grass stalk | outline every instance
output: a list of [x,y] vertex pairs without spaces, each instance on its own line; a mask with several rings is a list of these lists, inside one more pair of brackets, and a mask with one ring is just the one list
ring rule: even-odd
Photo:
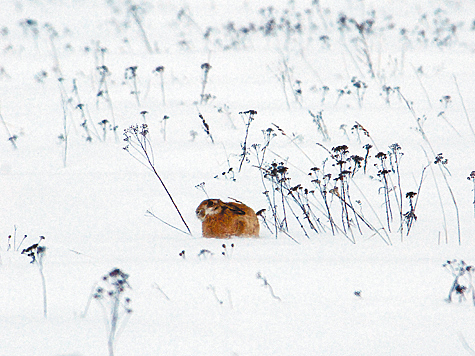
[[60,137],[64,143],[63,162],[63,167],[66,168],[67,164],[67,158],[68,142],[67,121],[66,104],[65,99],[63,95],[63,92],[61,90],[61,95],[63,114],[63,133]]
[[463,97],[462,97],[459,86],[458,85],[457,79],[455,75],[453,75],[454,80],[458,94],[460,98],[461,102],[467,122],[471,132],[475,139],[475,132],[473,127],[471,123],[470,116],[469,118],[468,112],[464,103]]
[[[447,178],[446,173],[443,168],[444,164],[436,164],[441,172],[443,178],[448,190],[452,200],[456,214],[457,231],[458,241],[459,245],[461,245],[461,235],[460,216],[458,206],[454,195],[450,185]],[[419,131],[430,149],[434,157],[437,157],[427,136],[422,126],[420,121],[415,113],[414,109],[412,106],[400,91],[398,88],[398,92],[413,116],[418,126]],[[443,204],[440,196],[440,192],[438,191],[440,203]],[[445,231],[447,235],[447,232],[445,222],[444,224]],[[434,180],[436,180],[435,176],[433,173]],[[444,221],[445,219],[445,212],[444,214]],[[427,158],[426,152],[425,152]]]

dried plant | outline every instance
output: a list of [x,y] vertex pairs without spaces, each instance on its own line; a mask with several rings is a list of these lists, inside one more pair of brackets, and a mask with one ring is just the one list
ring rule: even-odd
[[100,305],[104,311],[107,323],[108,343],[109,356],[114,356],[114,347],[120,328],[124,326],[132,312],[130,305],[132,300],[127,295],[127,293],[131,288],[128,281],[129,275],[117,268],[113,268],[110,272],[103,276],[101,280],[96,287],[93,297]]
[[475,132],[473,127],[467,110],[461,93],[458,84],[457,79],[455,75],[453,75],[454,80],[458,94],[460,99],[465,116],[469,127],[473,137],[475,138]]
[[446,300],[450,304],[453,300],[454,293],[458,298],[460,302],[467,299],[466,296],[470,296],[475,307],[475,289],[473,285],[473,277],[474,267],[466,264],[463,260],[458,261],[454,259],[443,264],[443,267],[453,276],[454,280],[450,289],[449,294]]
[[[173,205],[185,227],[189,235],[192,235],[191,231],[183,217],[167,187],[156,169],[154,159],[153,151],[151,143],[149,139],[149,132],[147,124],[142,124],[141,126],[137,125],[129,127],[128,129],[124,130],[124,140],[127,144],[124,148],[130,155],[143,165],[152,171],[159,180],[162,186]],[[178,229],[176,230],[183,231]]]
[[248,149],[248,145],[247,140],[248,142],[249,129],[252,122],[255,119],[254,116],[257,115],[257,111],[253,110],[250,110],[242,112],[239,113],[242,117],[246,127],[245,136],[243,143],[241,145],[242,152],[239,167],[239,172],[241,171],[242,165],[244,161],[249,159],[247,157],[249,153]]
[[323,139],[323,141],[329,141],[330,139],[327,128],[324,122],[323,117],[322,115],[323,111],[320,111],[315,114],[313,113],[309,110],[309,113],[312,118],[312,121],[316,124],[318,132],[322,135]]
[[160,82],[162,97],[162,105],[165,106],[166,106],[165,96],[164,81],[164,73],[165,69],[164,66],[159,66],[155,68],[154,73],[158,73],[160,77]]
[[[420,192],[424,178],[425,172],[429,166],[425,166],[422,171],[421,177],[417,192],[407,192],[406,197],[409,201],[409,211],[403,214],[403,217],[406,224],[407,229],[406,236],[408,236],[411,230],[413,223],[417,220],[417,216],[415,212],[420,194]],[[402,226],[401,229],[402,231]]]
[[201,66],[201,68],[203,72],[202,84],[202,88],[200,96],[200,104],[206,103],[208,101],[205,93],[205,89],[208,82],[208,77],[210,69],[212,68],[210,64],[208,63],[203,63]]
[[267,280],[267,278],[262,275],[261,272],[257,272],[256,277],[258,280],[262,280],[263,282],[263,286],[266,288],[268,288],[270,293],[273,298],[278,300],[281,301],[281,298],[276,295],[275,294],[272,287]]
[[[109,108],[110,113],[112,120],[112,125],[111,129],[113,130],[116,140],[118,140],[117,129],[118,127],[116,123],[113,106],[108,87],[108,83],[107,78],[111,75],[107,66],[103,65],[98,67],[97,68],[100,77],[99,82],[99,87],[97,91],[96,98],[97,96],[96,106],[99,106],[99,99],[101,98],[106,101]],[[103,123],[107,123],[109,122],[106,118],[100,122]],[[105,130],[104,125],[102,130]],[[104,134],[104,141],[105,139],[105,132]],[[105,53],[102,50],[101,53]]]
[[140,104],[139,93],[137,83],[137,66],[133,66],[126,68],[125,72],[124,77],[126,81],[132,82],[132,86],[133,88],[130,93],[135,96],[137,104],[140,108]]
[[16,142],[18,138],[18,136],[14,134],[12,135],[9,129],[7,124],[4,119],[2,114],[0,112],[0,120],[2,123],[6,131],[8,138],[14,149],[16,149],[18,148]]
[[212,134],[211,134],[209,125],[206,121],[202,114],[199,112],[198,114],[203,126],[203,129],[213,144],[214,144],[214,140]]
[[131,15],[138,27],[145,45],[149,53],[153,53],[153,50],[145,30],[143,24],[143,20],[142,18],[145,13],[145,9],[141,6],[133,4],[128,7],[128,11]]
[[[446,166],[448,162],[447,159],[443,158],[442,154],[436,154],[426,133],[422,125],[422,120],[417,116],[412,104],[406,98],[399,89],[398,93],[406,105],[411,114],[417,123],[417,127],[419,132],[431,151],[432,155],[436,157],[434,162],[438,167],[441,173],[448,191],[451,197],[454,207],[456,215],[457,234],[458,240],[459,245],[461,245],[461,233],[460,216],[458,206],[456,201],[455,196],[447,178],[447,174],[451,175]],[[445,212],[437,182],[432,166],[430,166],[436,187],[442,212],[443,218],[443,222],[446,241],[448,240],[448,236]],[[425,150],[423,149],[426,156],[429,162],[429,157]]]
[[387,156],[384,152],[379,152],[375,157],[380,160],[380,166],[377,174],[383,184],[384,202],[386,213],[387,222],[388,230],[391,231],[390,220],[391,222],[393,217],[392,214],[391,203],[390,199],[389,194],[392,189],[388,183],[388,176],[390,172],[386,166],[386,162]]
[[30,263],[35,264],[38,268],[40,275],[42,284],[43,304],[43,312],[45,319],[47,316],[47,303],[46,282],[45,277],[43,271],[43,264],[46,251],[46,246],[40,246],[41,241],[45,240],[44,236],[40,236],[38,243],[36,243],[23,250],[22,250],[21,254],[25,254],[32,259]]
[[358,32],[359,36],[355,37],[353,41],[355,45],[358,57],[359,57],[360,61],[364,63],[367,67],[368,71],[372,78],[375,78],[376,76],[373,63],[370,52],[370,48],[367,42],[366,35],[372,33],[373,26],[375,22],[374,18],[371,18],[359,23],[353,19],[349,19],[348,22],[354,25]]
[[93,135],[96,139],[100,139],[100,137],[95,126],[92,121],[86,106],[82,101],[79,92],[78,84],[76,79],[73,79],[72,83],[73,87],[72,91],[75,98],[77,104],[74,108],[74,110],[78,110],[80,113],[80,122],[81,122],[80,126],[84,129],[86,136],[86,141],[91,143]]
[[475,216],[475,171],[472,171],[467,179],[472,181],[473,185],[472,192],[473,190],[474,198],[473,202],[474,212],[474,218]]

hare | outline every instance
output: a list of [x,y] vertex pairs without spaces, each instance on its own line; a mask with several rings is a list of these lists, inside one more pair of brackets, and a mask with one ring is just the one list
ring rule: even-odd
[[258,220],[254,210],[241,203],[233,202],[224,202],[218,199],[207,199],[200,203],[196,211],[197,218],[202,221],[202,233],[203,237],[212,238],[228,238],[233,236],[252,237],[258,237],[260,228]]

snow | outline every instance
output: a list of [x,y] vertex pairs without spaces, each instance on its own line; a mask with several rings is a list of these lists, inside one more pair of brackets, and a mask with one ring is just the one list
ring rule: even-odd
[[[5,0],[0,15],[0,114],[5,123],[0,122],[0,355],[82,356],[107,354],[110,313],[108,301],[91,298],[105,276],[116,267],[128,275],[131,314],[121,309],[119,330],[114,343],[114,355],[470,355],[475,347],[475,333],[471,320],[475,312],[472,300],[446,302],[454,278],[442,265],[453,258],[474,264],[474,182],[467,178],[473,170],[475,89],[472,84],[475,44],[473,27],[475,4],[469,1],[286,1],[258,2],[221,0],[148,2],[73,0]],[[272,215],[264,191],[272,188],[269,181],[262,178],[253,148],[238,173],[246,130],[247,110],[258,111],[250,125],[247,145],[264,144],[263,131],[272,128],[276,134],[266,151],[265,164],[284,162],[291,184],[316,189],[308,174],[315,166],[337,175],[338,167],[325,149],[346,145],[350,153],[365,156],[364,144],[373,144],[367,175],[360,170],[349,183],[352,203],[378,233],[351,217],[351,232],[332,234],[320,197],[313,207],[326,231],[313,232],[296,204],[290,205],[305,226],[305,233],[286,205],[290,237],[266,228],[261,218],[261,238],[203,239],[195,209],[207,196],[198,186],[202,182],[208,197],[240,200],[257,211],[265,208],[267,223],[272,224]],[[401,146],[401,193],[417,192],[424,172],[411,232],[399,233],[399,214],[393,190],[389,191],[394,216],[390,232],[387,225],[382,183],[378,180],[375,155],[396,142]],[[186,230],[155,174],[126,151],[122,133],[132,125],[148,124],[155,166],[193,233],[191,237],[155,219],[150,213],[181,230]],[[46,283],[47,317],[43,316],[43,291],[38,265],[20,251],[38,242],[47,249],[42,261]],[[303,27],[301,33],[278,29],[267,35],[258,27],[282,17]],[[360,23],[374,19],[373,30],[364,34],[367,48],[351,19]],[[321,114],[331,140],[325,140],[309,113]],[[332,195],[332,211],[336,224],[343,230],[339,200]],[[152,49],[150,54],[130,6],[134,5]],[[201,101],[204,62],[211,65],[204,92],[212,98]],[[125,69],[136,66],[138,99]],[[107,89],[101,85],[100,65],[108,68]],[[358,101],[355,80],[368,86]],[[449,161],[443,166],[432,163],[439,152]],[[369,50],[374,78],[362,52]],[[164,106],[158,66],[163,66]],[[204,117],[214,141],[205,133],[200,114]],[[346,15],[348,28],[339,30],[341,16]],[[353,130],[357,122],[370,134]],[[397,193],[397,175],[392,172],[392,184]],[[403,212],[409,211],[408,200],[403,197]],[[85,117],[91,139],[82,125]],[[396,90],[384,93],[383,84]],[[98,122],[108,120],[105,131]],[[16,136],[15,149],[8,137]],[[338,90],[352,91],[339,97]],[[295,94],[299,84],[303,94]]]

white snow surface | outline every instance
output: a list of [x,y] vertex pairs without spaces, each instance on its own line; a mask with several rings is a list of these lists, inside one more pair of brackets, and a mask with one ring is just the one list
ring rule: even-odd
[[[475,24],[475,2],[467,0],[383,1],[284,1],[204,0],[200,1],[46,0],[2,0],[0,22],[0,355],[76,356],[108,355],[109,308],[91,297],[103,277],[116,267],[128,275],[131,314],[119,314],[120,327],[112,350],[117,355],[475,355],[474,305],[471,299],[446,301],[455,278],[442,265],[453,258],[475,264],[474,178],[468,179],[475,166]],[[201,224],[195,215],[196,206],[208,196],[226,201],[237,198],[257,211],[264,208],[269,230],[261,219],[260,238],[205,239],[201,235]],[[272,190],[270,181],[262,177],[253,144],[262,155],[263,132],[271,127],[275,135],[266,152],[264,168],[273,162],[287,166],[290,185],[316,191],[309,205],[321,225],[316,233],[286,191],[288,232],[275,234],[271,209],[263,191]],[[333,174],[328,189],[337,186],[338,165],[326,150],[346,144],[350,155],[365,156],[365,144],[372,144],[366,175],[361,167],[349,181],[352,206],[373,226],[369,228],[350,211],[350,226],[345,228],[338,196],[328,193],[334,220],[340,229],[334,235],[320,195],[309,174],[314,166]],[[154,173],[124,150],[123,131],[131,126],[147,123],[154,164],[192,232],[192,236],[173,229],[148,213],[179,229],[186,229]],[[400,145],[400,184],[395,170],[388,173],[392,220],[388,228],[383,184],[378,174],[380,161],[374,156],[396,143]],[[42,260],[47,296],[47,318],[43,314],[43,293],[39,265],[20,252],[40,240],[46,251]],[[419,190],[414,222],[409,234],[404,221],[400,232],[399,188],[403,199],[402,214],[411,210],[405,194]],[[247,135],[248,154],[239,171],[248,115],[240,112],[256,110]],[[325,139],[309,113],[321,113],[330,139]],[[209,100],[201,100],[205,62],[211,65],[203,94],[210,94]],[[108,67],[107,88],[101,86],[100,65]],[[283,219],[282,194],[276,192],[279,215]],[[136,67],[136,88],[127,72],[127,68]],[[214,142],[205,132],[199,113],[204,117]],[[433,164],[439,152],[448,163]],[[353,130],[356,122],[368,132]]]

